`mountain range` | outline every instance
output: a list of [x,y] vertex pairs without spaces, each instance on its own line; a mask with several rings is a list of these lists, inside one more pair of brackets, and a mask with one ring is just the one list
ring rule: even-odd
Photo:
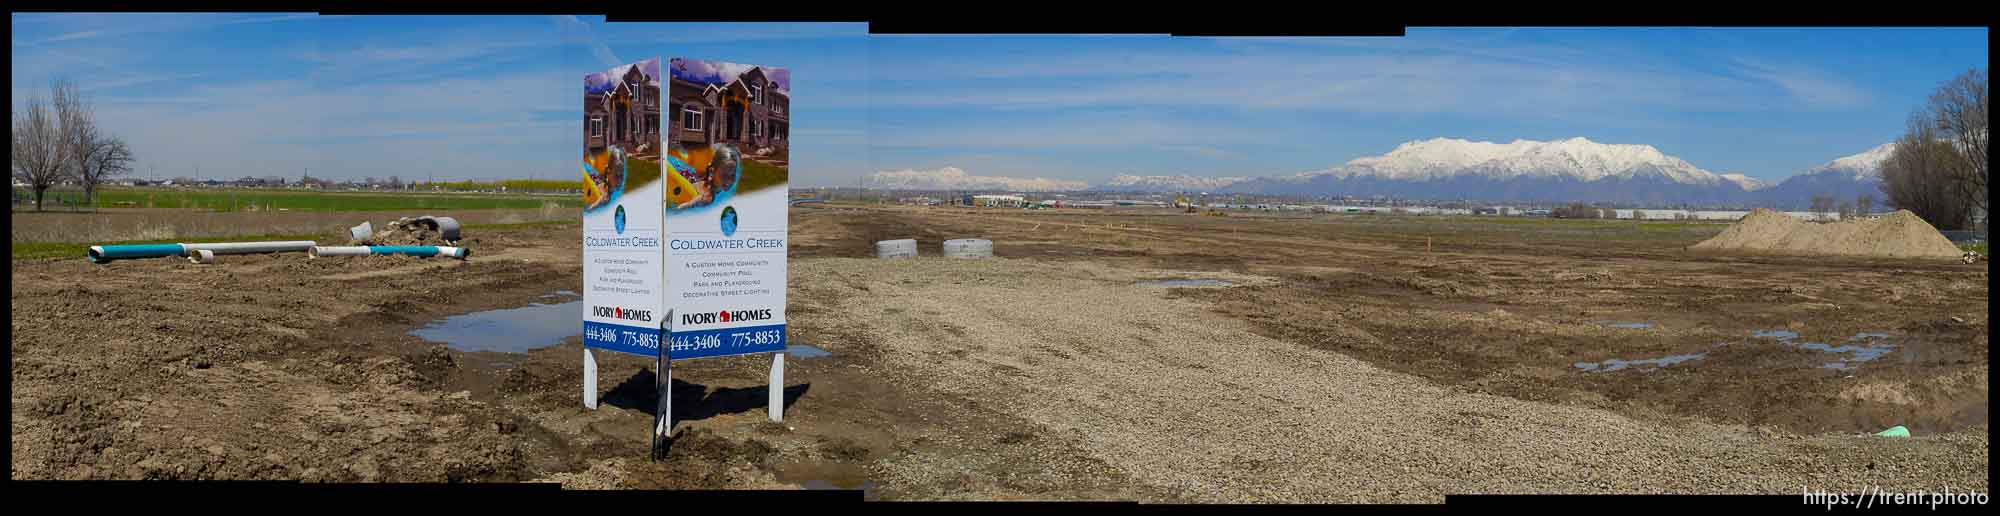
[[1814,195],[1829,195],[1842,202],[1864,194],[1881,200],[1879,168],[1895,145],[1885,144],[1854,155],[1838,158],[1772,185],[1738,172],[1714,173],[1645,144],[1603,144],[1582,137],[1551,141],[1518,140],[1502,143],[1440,138],[1403,143],[1384,155],[1357,158],[1323,170],[1263,177],[1207,177],[1187,175],[1119,175],[1099,185],[1064,180],[970,175],[959,169],[885,171],[871,175],[865,185],[882,189],[1053,191],[1095,190],[1104,192],[1246,194],[1367,197],[1382,196],[1410,199],[1458,199],[1507,202],[1600,202],[1647,206],[1691,205],[1712,206],[1758,206],[1791,209],[1806,207]]
[[1439,138],[1405,143],[1383,155],[1358,158],[1336,167],[1289,175],[1248,178],[1209,178],[1186,176],[1118,176],[1094,189],[1108,191],[1229,193],[1351,196],[1356,197],[1385,196],[1416,199],[1467,199],[1493,201],[1607,202],[1657,206],[1682,204],[1764,206],[1786,208],[1806,206],[1815,194],[1825,194],[1846,202],[1866,193],[1881,199],[1879,169],[1894,145],[1888,143],[1855,155],[1839,158],[1772,185],[1740,173],[1712,173],[1648,145],[1599,143],[1581,137],[1555,141],[1517,140],[1506,144]]

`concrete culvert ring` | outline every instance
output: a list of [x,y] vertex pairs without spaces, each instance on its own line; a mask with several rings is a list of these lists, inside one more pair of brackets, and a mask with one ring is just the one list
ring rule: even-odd
[[875,242],[877,257],[883,259],[890,259],[913,258],[918,256],[917,242],[913,239],[900,239]]
[[957,258],[987,258],[992,256],[992,244],[989,240],[981,239],[955,239],[945,241],[942,246],[943,256]]

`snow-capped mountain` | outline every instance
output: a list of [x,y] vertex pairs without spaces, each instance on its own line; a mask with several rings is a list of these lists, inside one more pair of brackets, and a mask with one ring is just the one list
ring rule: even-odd
[[1678,158],[1665,155],[1649,145],[1605,144],[1579,137],[1547,142],[1520,140],[1505,144],[1441,138],[1403,143],[1386,155],[1358,158],[1327,172],[1344,175],[1366,174],[1395,180],[1428,180],[1470,174],[1503,179],[1515,177],[1566,177],[1588,181],[1629,174],[1636,170],[1652,168],[1680,182],[1716,183],[1721,179]]
[[1322,173],[1338,177],[1373,176],[1380,179],[1408,181],[1436,180],[1471,175],[1494,179],[1510,179],[1519,177],[1572,179],[1586,182],[1645,174],[1660,175],[1679,183],[1712,185],[1728,181],[1718,175],[1701,169],[1679,158],[1666,155],[1649,145],[1599,143],[1579,137],[1549,142],[1519,140],[1505,144],[1441,138],[1404,143],[1385,155],[1358,158]]
[[1252,178],[1224,177],[1119,175],[1095,186],[1068,180],[970,175],[959,169],[883,171],[869,176],[867,184],[875,188],[921,190],[1075,191],[1087,189],[1111,192],[1200,192],[1290,195],[1389,196],[1414,199],[1468,199],[1489,201],[1602,202],[1648,206],[1695,205],[1797,209],[1805,207],[1816,194],[1850,202],[1862,195],[1873,196],[1881,207],[1880,166],[1894,148],[1890,143],[1817,166],[1774,185],[1738,172],[1716,174],[1648,145],[1599,143],[1583,138],[1549,141],[1478,142],[1459,139],[1439,138],[1402,143],[1384,155],[1358,158],[1324,170]]
[[1090,188],[1086,182],[1043,178],[1018,178],[999,176],[975,176],[955,167],[945,167],[935,170],[920,170],[880,171],[869,175],[864,183],[866,187],[891,190],[982,190],[1028,192],[1057,191],[1075,191]]
[[1821,195],[1830,196],[1838,202],[1852,201],[1863,194],[1875,198],[1879,207],[1884,196],[1881,190],[1880,167],[1895,148],[1895,143],[1887,143],[1857,154],[1838,158],[1786,179],[1777,185],[1759,192],[1757,199],[1766,205],[1782,208],[1809,207],[1812,196]]
[[1895,142],[1883,144],[1858,154],[1842,157],[1808,170],[1804,175],[1835,173],[1843,174],[1856,179],[1879,178],[1881,166],[1895,149]]
[[1730,173],[1720,175],[1725,179],[1735,183],[1746,192],[1761,190],[1770,186],[1767,182],[1739,173]]
[[1185,175],[1161,176],[1119,175],[1104,183],[1096,186],[1095,190],[1110,191],[1158,193],[1218,191],[1228,186],[1250,179],[1242,177],[1201,177]]
[[1739,173],[1729,178],[1702,169],[1648,145],[1599,143],[1581,137],[1554,141],[1517,140],[1506,144],[1441,138],[1404,143],[1384,155],[1358,158],[1326,170],[1244,181],[1225,190],[1249,193],[1291,193],[1430,198],[1468,198],[1508,201],[1570,201],[1646,203],[1726,203],[1740,200],[1760,183]]

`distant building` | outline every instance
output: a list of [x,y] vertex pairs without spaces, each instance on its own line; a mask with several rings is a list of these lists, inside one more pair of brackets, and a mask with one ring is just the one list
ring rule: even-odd
[[1024,197],[1017,195],[976,195],[972,197],[972,205],[982,207],[996,207],[1011,208],[1028,207],[1028,202]]

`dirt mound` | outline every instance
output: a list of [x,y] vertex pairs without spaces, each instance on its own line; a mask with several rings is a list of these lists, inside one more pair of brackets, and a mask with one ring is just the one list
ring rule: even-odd
[[438,246],[453,245],[433,223],[427,224],[420,220],[404,218],[385,223],[367,238],[350,241],[350,245],[411,246]]
[[447,245],[438,232],[420,227],[412,227],[410,228],[384,230],[377,233],[365,240],[365,245]]
[[1694,245],[1691,249],[1761,251],[1807,254],[1915,258],[1956,258],[1961,254],[1959,249],[1928,223],[1906,210],[1875,218],[1846,220],[1833,223],[1811,223],[1770,209],[1757,209],[1713,238]]

